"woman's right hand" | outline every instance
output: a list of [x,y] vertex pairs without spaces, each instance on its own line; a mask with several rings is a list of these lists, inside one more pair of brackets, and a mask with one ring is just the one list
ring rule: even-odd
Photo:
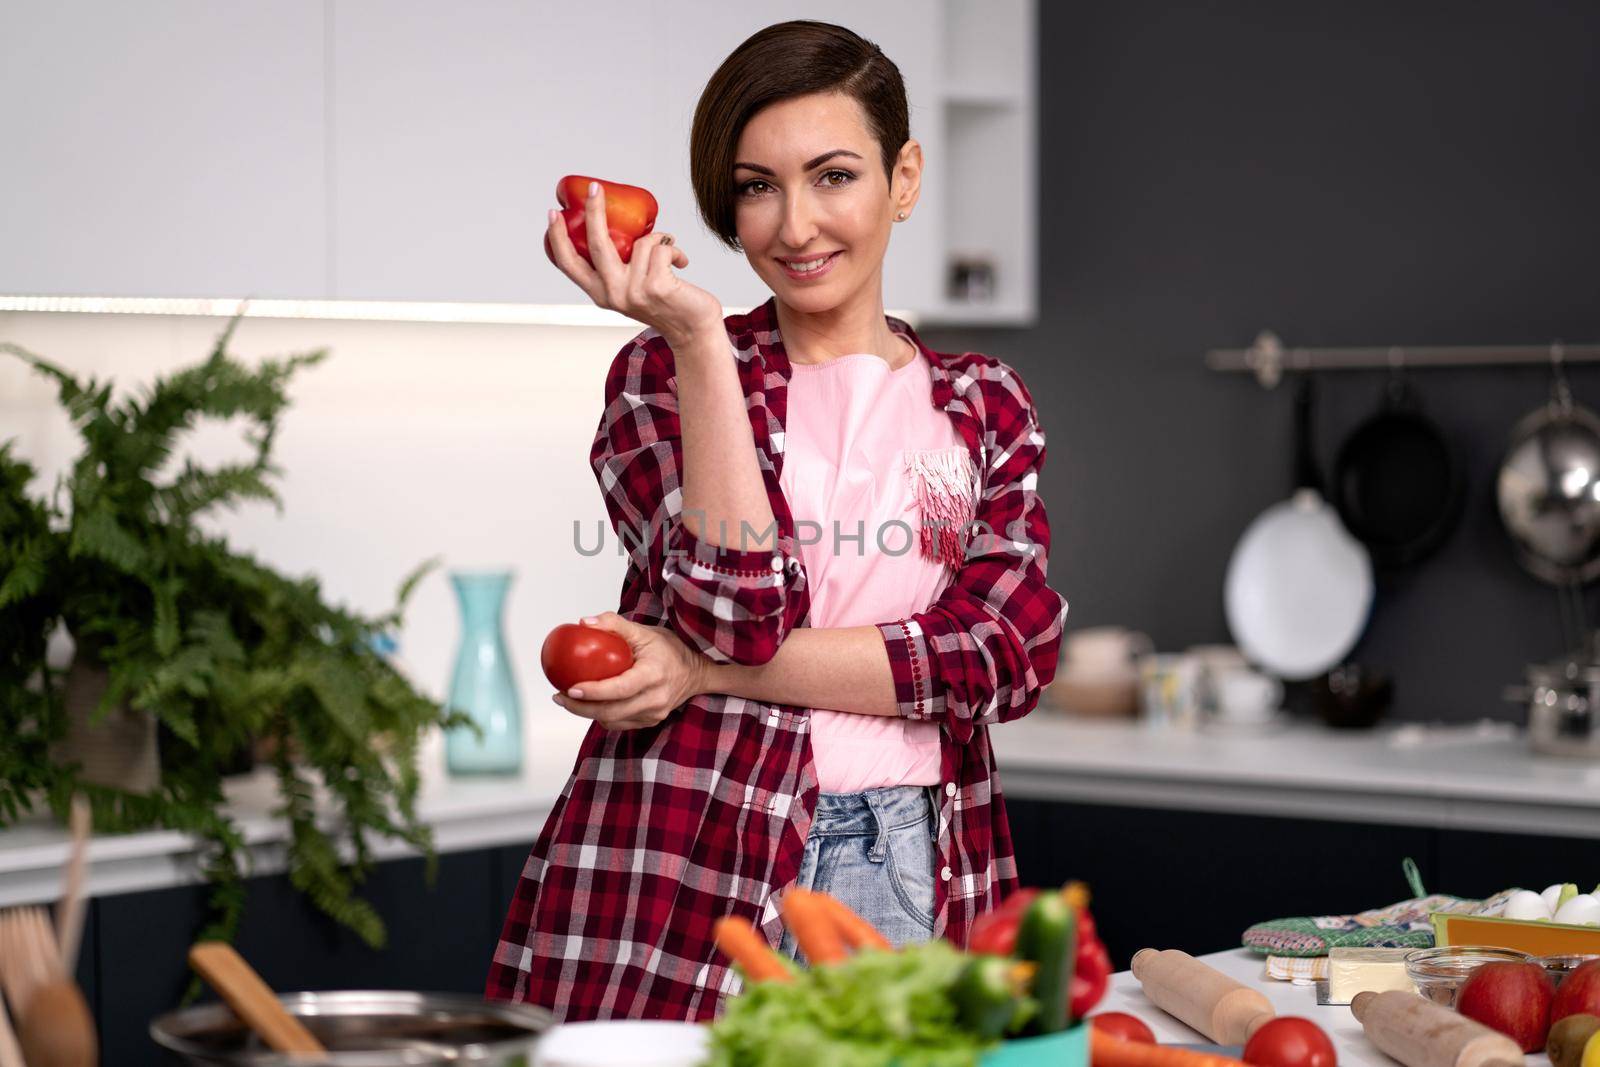
[[678,277],[671,268],[686,268],[689,257],[673,243],[672,234],[650,233],[634,241],[629,263],[623,263],[610,238],[606,226],[604,188],[594,182],[584,204],[589,252],[595,263],[592,267],[575,249],[559,209],[550,211],[548,237],[556,266],[572,279],[597,306],[619,313],[654,328],[676,347],[701,332],[723,328],[722,306],[716,296]]

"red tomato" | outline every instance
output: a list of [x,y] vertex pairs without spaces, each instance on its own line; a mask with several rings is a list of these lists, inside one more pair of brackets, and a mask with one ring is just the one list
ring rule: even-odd
[[1089,1017],[1089,1021],[1095,1029],[1125,1040],[1150,1044],[1155,1044],[1155,1036],[1148,1025],[1133,1015],[1119,1012],[1107,1012]]
[[1325,1032],[1310,1020],[1298,1017],[1279,1017],[1266,1023],[1252,1036],[1244,1047],[1242,1059],[1253,1067],[1336,1067],[1337,1059],[1335,1048]]
[[[652,194],[642,188],[579,175],[567,175],[559,181],[556,194],[569,235],[577,252],[593,266],[593,260],[590,252],[584,207],[590,181],[598,181],[605,193],[607,231],[620,259],[625,263],[629,262],[634,241],[653,230],[659,206]],[[548,235],[544,243],[547,256],[552,255]]]
[[549,633],[541,649],[541,666],[547,678],[559,690],[564,691],[582,682],[602,680],[622,673],[634,664],[631,649],[622,637],[605,629],[579,624],[561,624]]

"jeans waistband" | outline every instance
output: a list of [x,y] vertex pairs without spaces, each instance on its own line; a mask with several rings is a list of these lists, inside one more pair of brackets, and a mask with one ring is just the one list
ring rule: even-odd
[[817,836],[877,835],[930,818],[933,810],[931,787],[910,785],[874,789],[856,793],[819,793],[810,835]]

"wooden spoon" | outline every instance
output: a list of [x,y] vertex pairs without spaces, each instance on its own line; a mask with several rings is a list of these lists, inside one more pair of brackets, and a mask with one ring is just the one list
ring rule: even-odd
[[10,1024],[8,1015],[3,1000],[0,1000],[0,1067],[26,1067],[16,1036]]
[[16,1017],[16,1028],[23,1060],[32,1067],[96,1067],[99,1058],[95,1026],[82,994],[62,969],[54,934],[43,908],[27,907],[0,912],[0,975]]
[[75,984],[69,981],[56,981],[45,984],[34,991],[18,1027],[23,1058],[28,1067],[97,1067],[98,1051],[95,1027],[84,997]]
[[287,1011],[255,970],[227,942],[199,942],[190,949],[189,962],[244,1022],[273,1050],[288,1053],[326,1054],[326,1049],[301,1022]]
[[85,905],[84,894],[91,812],[87,799],[80,793],[72,798],[70,817],[71,845],[61,898],[56,910],[56,936],[63,969],[68,976],[76,974],[77,958],[83,929]]

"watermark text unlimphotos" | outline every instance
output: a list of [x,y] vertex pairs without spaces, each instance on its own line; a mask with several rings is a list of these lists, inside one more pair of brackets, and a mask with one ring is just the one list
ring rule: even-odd
[[[919,532],[904,520],[893,519],[878,523],[870,533],[865,520],[856,520],[852,526],[833,520],[827,525],[808,519],[795,520],[795,543],[799,546],[825,545],[824,552],[841,556],[851,549],[857,557],[864,556],[870,542],[882,555],[899,556],[916,549]],[[574,548],[580,556],[591,557],[604,553],[608,539],[614,542],[616,555],[645,550],[657,526],[653,524],[641,530],[626,522],[618,524],[616,538],[612,538],[604,520],[595,520],[593,537],[586,537],[581,519],[572,522]],[[725,519],[717,523],[717,545],[739,551],[776,551],[779,542],[776,520],[761,530],[741,519],[735,543],[729,542],[730,524]],[[937,538],[945,529],[955,528],[970,539],[994,535],[994,529],[982,519],[971,518],[959,523],[934,518],[920,523]],[[1005,536],[1012,541],[1028,542],[1026,523],[1019,517],[1006,524]],[[684,514],[700,516],[699,529],[706,530],[704,511],[691,510]],[[679,549],[666,549],[667,556],[685,555]]]

